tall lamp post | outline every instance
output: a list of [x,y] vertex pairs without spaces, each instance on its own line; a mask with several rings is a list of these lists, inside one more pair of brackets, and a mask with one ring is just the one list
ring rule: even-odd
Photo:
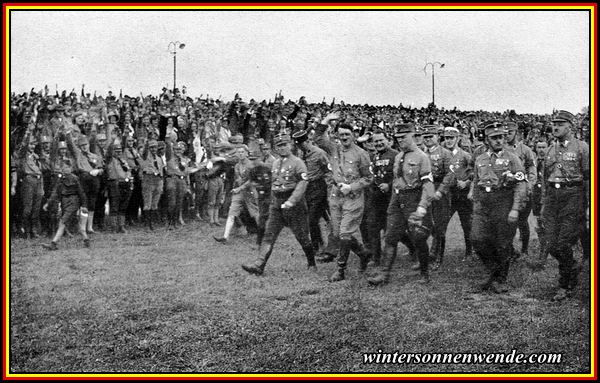
[[173,74],[174,78],[174,83],[173,90],[177,89],[176,88],[176,57],[177,49],[181,49],[185,48],[185,44],[178,41],[174,42],[170,42],[168,46],[168,48],[169,52],[173,54],[174,64],[174,70]]
[[432,63],[428,61],[423,69],[426,75],[427,73],[427,66],[431,64],[432,72],[432,104],[435,105],[435,85],[434,78],[435,66],[437,63],[440,67],[440,69],[445,67],[445,63],[435,62]]

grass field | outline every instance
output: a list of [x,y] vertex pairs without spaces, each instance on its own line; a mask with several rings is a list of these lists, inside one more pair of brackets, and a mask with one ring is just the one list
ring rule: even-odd
[[[59,242],[60,251],[48,252],[39,245],[47,239],[29,240],[11,239],[10,268],[10,373],[212,372],[252,373],[256,372],[315,373],[591,373],[590,269],[587,263],[574,298],[559,303],[551,301],[557,281],[557,262],[550,258],[545,269],[534,273],[521,259],[512,266],[509,278],[510,292],[504,295],[476,292],[476,287],[486,279],[481,261],[461,262],[463,249],[462,232],[455,216],[450,225],[445,266],[433,274],[429,286],[418,285],[406,257],[399,256],[390,285],[370,288],[363,275],[357,274],[358,258],[352,254],[346,281],[335,283],[326,282],[335,269],[334,263],[319,265],[318,272],[308,272],[302,252],[288,229],[283,232],[262,278],[246,274],[239,265],[256,257],[250,247],[255,238],[238,233],[227,246],[215,242],[211,237],[222,233],[222,228],[209,228],[205,223],[193,222],[175,231],[130,229],[128,235],[100,234],[92,237],[92,249],[84,249],[78,236]],[[517,353],[562,353],[559,364],[364,364],[363,352],[510,353],[514,348]],[[533,231],[531,258],[537,251],[537,241]]]

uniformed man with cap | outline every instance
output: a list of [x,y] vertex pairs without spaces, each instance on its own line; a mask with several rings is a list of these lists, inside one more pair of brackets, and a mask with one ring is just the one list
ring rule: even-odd
[[507,142],[506,149],[513,152],[518,156],[526,170],[527,188],[527,194],[523,209],[519,215],[518,227],[522,243],[521,252],[514,250],[514,257],[521,255],[527,256],[528,254],[530,231],[528,220],[532,209],[532,193],[536,183],[537,171],[536,157],[532,150],[521,141],[517,141],[517,133],[518,127],[515,122],[509,121],[506,122],[507,136]]
[[[99,182],[100,181],[97,197],[96,199],[95,212],[93,224],[96,228],[102,229],[104,227],[105,211],[105,207],[107,200],[108,193],[107,190],[107,179],[106,172],[100,176]],[[98,160],[106,166],[107,155],[107,136],[103,133],[97,133],[93,140],[90,140],[91,152],[98,156]]]
[[20,148],[18,152],[19,173],[19,181],[22,206],[21,224],[25,234],[31,238],[36,238],[39,224],[39,215],[41,208],[43,193],[42,164],[39,156],[36,152],[36,147],[38,143],[37,139],[29,129],[24,137]]
[[445,250],[446,235],[445,235],[450,218],[450,188],[454,186],[455,180],[454,174],[450,168],[452,154],[438,143],[439,138],[437,133],[444,128],[436,125],[428,125],[424,127],[423,137],[425,146],[424,152],[429,156],[434,183],[435,193],[432,203],[433,233],[433,240],[431,252],[431,257],[434,262],[433,268],[438,269],[443,261]]
[[109,214],[109,225],[116,229],[116,233],[126,233],[125,226],[125,213],[126,213],[133,186],[133,181],[130,167],[123,154],[123,146],[121,140],[115,140],[109,146],[106,157],[105,172],[107,180],[107,185],[109,204],[110,209]]
[[322,238],[319,223],[324,211],[328,210],[328,203],[327,199],[328,189],[333,186],[333,180],[332,173],[328,166],[329,160],[326,153],[321,149],[315,146],[309,141],[307,131],[301,130],[292,135],[296,145],[302,151],[302,160],[306,163],[308,184],[305,195],[305,199],[308,206],[308,218],[311,238],[313,245],[314,251],[317,252],[324,242]]
[[124,156],[130,167],[133,179],[133,188],[129,202],[126,217],[127,223],[131,225],[137,222],[140,208],[143,208],[142,183],[140,173],[141,163],[140,165],[141,157],[137,148],[135,147],[136,141],[133,135],[126,135],[123,139],[126,145],[123,151]]
[[547,150],[543,164],[543,201],[542,216],[546,232],[545,238],[547,251],[559,261],[559,288],[553,300],[561,300],[569,297],[577,284],[581,266],[574,258],[572,248],[585,230],[589,229],[590,179],[590,153],[588,144],[575,138],[572,131],[575,121],[575,116],[569,112],[560,110],[552,119],[553,134],[557,141]]
[[456,181],[450,189],[451,201],[449,214],[450,218],[457,212],[462,226],[465,244],[465,249],[464,260],[468,260],[472,255],[471,229],[472,225],[473,202],[468,197],[473,176],[473,171],[474,161],[472,155],[458,146],[459,139],[461,139],[459,130],[454,127],[446,127],[444,131],[444,144],[451,154],[450,170],[454,173]]
[[[364,209],[364,189],[370,186],[373,179],[373,175],[370,170],[370,161],[367,152],[355,145],[351,125],[344,123],[337,126],[337,133],[340,143],[332,143],[328,136],[329,122],[339,118],[339,112],[333,112],[326,116],[317,127],[315,131],[314,142],[324,150],[330,154],[329,158],[334,180],[334,184],[330,191],[329,204],[331,216],[331,224],[334,232],[339,239],[339,253],[336,272],[330,277],[330,281],[335,282],[345,280],[345,271],[350,251],[354,252],[360,258],[359,272],[364,272],[372,255],[356,237],[362,220]],[[323,146],[328,147],[327,151]]]
[[[52,144],[52,140],[50,136],[42,134],[40,138],[41,147],[39,152],[43,183],[44,194],[43,203],[49,199],[53,190],[54,184],[54,177],[52,165],[52,152],[51,148]],[[45,231],[48,237],[54,236],[57,228],[58,220],[55,213],[57,212],[58,206],[54,204],[46,211],[40,211],[40,222],[42,227],[42,231]]]
[[241,268],[252,274],[261,275],[272,252],[276,240],[284,226],[289,226],[306,255],[309,270],[316,270],[314,251],[309,234],[307,208],[304,196],[308,182],[306,165],[291,153],[291,138],[286,134],[275,136],[275,145],[280,158],[275,161],[272,171],[271,202],[263,243],[259,250],[260,256],[253,264],[243,264]]
[[370,249],[373,254],[372,266],[380,266],[381,256],[381,230],[386,231],[387,211],[392,194],[392,187],[394,175],[393,171],[395,159],[399,152],[391,147],[386,133],[382,130],[377,130],[372,134],[373,144],[376,151],[371,160],[371,167],[374,180],[370,188],[371,197],[369,202],[366,206],[367,212],[367,219],[370,242]]
[[266,223],[269,216],[269,210],[271,198],[271,175],[272,167],[264,163],[262,159],[262,153],[255,148],[251,150],[248,159],[252,162],[252,166],[249,170],[249,179],[256,191],[258,199],[258,211],[259,217],[258,222],[256,243],[259,249],[262,244],[266,228]]
[[159,221],[158,212],[158,204],[164,188],[164,169],[166,165],[158,154],[158,142],[152,138],[146,142],[140,163],[141,169],[143,204],[143,212],[146,223],[150,230],[153,230],[153,224]]
[[419,283],[429,283],[429,252],[427,241],[433,226],[431,216],[430,205],[435,193],[429,158],[423,151],[418,148],[413,135],[415,127],[409,123],[398,123],[395,128],[394,137],[401,152],[395,158],[393,174],[392,196],[387,211],[387,227],[384,239],[384,246],[381,266],[376,275],[367,279],[370,284],[375,285],[385,284],[389,281],[391,270],[396,258],[398,242],[401,242],[417,255],[420,263],[420,276]]
[[77,141],[77,145],[74,144],[70,134],[68,143],[72,151],[75,155],[74,169],[77,176],[86,196],[86,205],[82,205],[88,209],[88,214],[85,229],[88,234],[95,233],[93,229],[93,223],[95,212],[96,200],[100,186],[100,179],[104,171],[104,165],[101,160],[100,157],[90,151],[89,139],[85,136],[80,136]]
[[502,293],[508,291],[506,284],[512,250],[512,243],[516,230],[519,214],[525,201],[527,189],[526,178],[523,165],[517,155],[505,149],[506,133],[502,123],[494,121],[484,123],[486,139],[489,149],[478,157],[475,162],[473,180],[470,193],[474,203],[474,211],[472,233],[472,240],[475,251],[489,271],[489,278],[482,286],[482,290],[490,290],[496,293]]
[[167,199],[168,211],[168,229],[172,229],[180,224],[179,220],[184,196],[187,190],[187,185],[188,165],[183,156],[184,146],[182,142],[173,143],[167,137],[165,154],[166,155],[165,178],[165,190]]

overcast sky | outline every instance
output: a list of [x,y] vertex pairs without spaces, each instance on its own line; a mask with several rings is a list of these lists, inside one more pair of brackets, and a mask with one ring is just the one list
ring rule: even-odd
[[296,100],[304,94],[309,102],[320,102],[324,97],[354,103],[411,105],[417,107],[426,106],[432,99],[431,64],[423,71],[427,62],[445,64],[444,69],[435,64],[435,100],[438,107],[496,111],[514,109],[520,113],[550,113],[553,108],[578,112],[590,103],[590,17],[588,11],[74,11],[12,11],[10,19],[10,83],[12,92],[22,92],[48,84],[51,90],[81,88],[105,94],[110,90],[130,95],[158,94],[163,87],[173,87],[173,55],[168,52],[169,43],[179,41],[186,45],[177,55],[177,87],[185,86],[193,97],[203,94],[230,100],[238,91],[244,99],[269,100],[282,88],[284,97]]

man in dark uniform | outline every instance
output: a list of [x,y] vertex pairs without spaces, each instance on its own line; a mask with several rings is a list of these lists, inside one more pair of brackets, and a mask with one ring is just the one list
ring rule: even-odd
[[275,145],[280,158],[275,161],[272,174],[271,201],[269,214],[262,246],[259,250],[260,256],[254,263],[241,265],[244,270],[252,274],[261,275],[268,260],[272,253],[276,240],[284,226],[289,226],[306,255],[309,270],[316,270],[313,246],[309,234],[307,207],[304,196],[308,182],[306,166],[300,159],[291,154],[291,141],[289,135],[283,134],[275,137]]
[[435,192],[432,203],[433,233],[433,240],[431,252],[431,258],[434,262],[432,266],[435,269],[439,268],[443,261],[446,239],[445,235],[450,218],[450,188],[454,186],[455,180],[454,173],[450,170],[451,160],[451,155],[449,151],[441,146],[438,142],[439,139],[438,134],[440,127],[433,125],[424,126],[424,130],[423,136],[425,147],[424,151],[430,159],[431,171],[433,176]]
[[367,279],[369,284],[376,285],[388,283],[390,277],[390,273],[396,258],[398,242],[402,242],[411,252],[417,255],[420,263],[420,276],[419,283],[429,283],[429,251],[427,242],[432,226],[431,212],[430,205],[435,193],[429,158],[423,151],[418,148],[413,135],[415,129],[412,124],[401,123],[396,125],[394,136],[400,150],[394,161],[392,196],[387,211],[387,228],[384,240],[383,258],[381,262],[381,267],[376,275]]
[[537,174],[536,183],[531,196],[533,214],[536,219],[536,231],[538,236],[539,246],[539,250],[537,259],[542,263],[545,263],[548,254],[545,248],[545,229],[541,215],[542,209],[542,189],[544,181],[543,170],[543,163],[545,160],[546,153],[548,149],[548,142],[544,139],[538,139],[535,143],[536,164]]
[[332,173],[328,166],[329,160],[326,153],[321,149],[311,144],[308,140],[308,134],[304,129],[293,134],[293,138],[297,147],[302,151],[302,158],[306,165],[307,169],[308,186],[305,195],[305,199],[308,206],[308,215],[310,234],[315,253],[322,247],[324,242],[322,238],[319,223],[320,219],[323,215],[323,211],[328,209],[327,197],[329,188],[333,186],[333,180]]
[[449,214],[450,218],[457,212],[460,220],[463,231],[465,243],[465,249],[464,260],[468,260],[472,255],[471,231],[472,223],[472,213],[473,205],[471,200],[467,198],[470,188],[473,176],[473,167],[474,161],[471,154],[467,152],[458,146],[458,141],[460,137],[459,129],[452,127],[446,127],[444,133],[445,137],[444,144],[451,154],[451,159],[450,170],[454,173],[456,181],[450,191],[451,197],[450,210]]
[[523,165],[518,157],[512,152],[505,150],[506,132],[500,122],[490,121],[485,124],[485,134],[489,149],[478,157],[475,162],[474,177],[469,194],[474,203],[474,211],[472,233],[472,241],[476,252],[490,273],[488,280],[482,287],[483,290],[490,290],[496,293],[507,292],[506,281],[508,274],[512,249],[512,243],[516,230],[519,214],[526,197],[527,188]]
[[261,154],[259,150],[252,150],[247,158],[252,161],[252,166],[249,170],[249,179],[256,191],[258,203],[258,221],[256,245],[260,248],[265,233],[269,212],[271,189],[271,176],[272,168],[263,162]]
[[381,230],[386,231],[387,212],[392,190],[394,161],[399,152],[390,147],[390,143],[386,134],[383,130],[376,130],[372,136],[373,142],[376,152],[372,159],[371,168],[374,178],[373,184],[370,186],[371,192],[370,204],[366,206],[367,210],[367,219],[370,241],[371,239],[371,250],[373,257],[369,265],[376,266],[380,266],[381,256]]
[[520,234],[522,245],[520,254],[517,250],[514,250],[514,256],[517,257],[521,255],[527,256],[529,243],[530,231],[528,219],[532,209],[532,200],[531,196],[536,182],[537,174],[536,158],[532,150],[521,141],[517,141],[517,133],[518,127],[515,122],[510,121],[506,123],[507,135],[507,142],[506,149],[513,152],[518,156],[526,170],[527,188],[527,196],[522,210],[519,214],[519,218],[518,227]]
[[586,228],[586,216],[589,223],[590,185],[590,153],[588,144],[575,138],[571,130],[574,126],[575,116],[567,111],[559,111],[552,120],[554,137],[559,140],[548,149],[543,164],[543,201],[542,216],[546,232],[546,250],[559,261],[559,288],[553,299],[562,300],[570,296],[573,290],[578,283],[578,275],[581,270],[581,266],[574,258],[572,249]]

